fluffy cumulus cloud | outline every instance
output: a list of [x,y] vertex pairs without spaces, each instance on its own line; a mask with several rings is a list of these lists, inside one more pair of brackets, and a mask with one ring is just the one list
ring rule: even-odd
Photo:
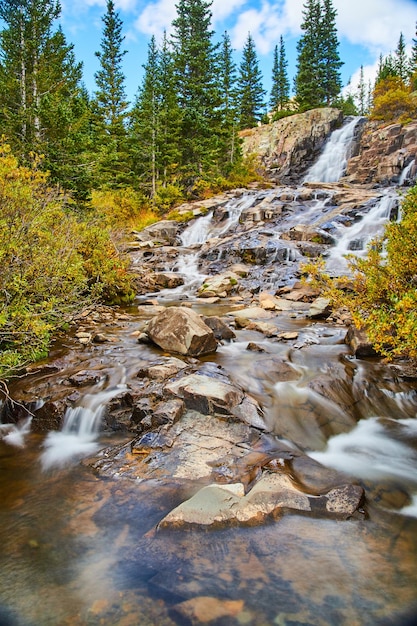
[[134,25],[136,30],[149,36],[154,35],[159,39],[160,39],[165,31],[169,31],[172,22],[176,15],[176,0],[157,0],[146,5],[137,18]]
[[408,41],[414,36],[417,17],[417,4],[415,0],[365,0],[348,0],[337,0],[333,3],[338,12],[337,24],[340,36],[345,37],[350,43],[362,45],[372,52],[385,54],[395,49],[401,31]]

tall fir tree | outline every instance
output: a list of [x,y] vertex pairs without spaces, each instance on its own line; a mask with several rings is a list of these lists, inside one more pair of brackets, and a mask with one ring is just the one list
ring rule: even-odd
[[417,90],[417,21],[416,24],[416,38],[412,38],[412,45],[409,63],[409,75],[411,83],[411,87],[413,90]]
[[297,71],[295,79],[295,91],[300,110],[305,110],[325,105],[329,106],[338,98],[341,88],[341,82],[340,69],[342,65],[338,50],[339,45],[335,21],[336,13],[331,0],[323,0],[323,4],[318,0],[306,0],[303,13],[303,20],[301,27],[304,32],[297,45]]
[[106,12],[102,19],[104,25],[100,51],[95,53],[100,62],[100,69],[95,73],[96,89],[93,100],[94,124],[94,149],[98,159],[97,166],[97,185],[115,188],[130,183],[130,169],[126,126],[129,104],[126,98],[125,83],[125,77],[122,67],[123,56],[127,53],[122,48],[124,37],[122,33],[123,24],[115,8],[113,0],[107,0]]
[[344,63],[340,60],[339,49],[339,44],[336,23],[336,17],[337,13],[332,4],[332,0],[323,0],[323,17],[321,23],[320,33],[321,53],[320,65],[322,66],[323,86],[325,104],[329,106],[335,101],[341,92],[342,84],[340,69]]
[[394,57],[394,65],[396,74],[405,84],[408,79],[409,75],[409,62],[406,50],[406,46],[405,39],[403,33],[400,33],[400,35]]
[[64,189],[72,191],[79,199],[85,197],[90,183],[88,166],[84,159],[84,149],[87,145],[89,133],[89,106],[88,97],[81,84],[82,64],[76,62],[72,45],[68,45],[61,29],[55,25],[60,15],[61,8],[59,2],[54,0],[0,0],[0,18],[5,26],[0,34],[0,125],[17,156],[24,162],[28,161],[33,153],[44,154],[43,167],[51,172],[53,181],[61,184]]
[[325,95],[323,87],[323,69],[321,65],[321,30],[322,12],[319,0],[306,0],[303,11],[303,20],[301,27],[303,34],[297,44],[297,72],[294,81],[296,99],[300,110],[302,111],[321,106],[324,101]]
[[221,124],[222,133],[221,136],[221,158],[227,171],[233,164],[239,160],[241,155],[238,133],[238,114],[237,91],[236,80],[237,82],[237,70],[236,65],[233,59],[233,51],[229,34],[224,32],[221,45],[219,59],[219,81]]
[[174,61],[171,47],[165,33],[159,55],[159,70],[158,74],[160,90],[159,117],[160,162],[159,179],[160,184],[164,189],[168,184],[176,183],[181,160],[181,148],[182,112],[179,105],[176,87],[176,81]]
[[274,47],[272,78],[272,85],[270,97],[270,107],[272,111],[277,112],[287,109],[290,95],[290,85],[287,72],[288,64],[286,56],[284,41],[282,36],[280,36],[280,45]]
[[155,37],[152,37],[148,49],[147,63],[143,66],[145,71],[142,83],[134,106],[130,115],[130,134],[134,173],[138,176],[141,183],[141,187],[147,191],[151,197],[155,197],[158,177],[158,149],[159,127],[159,108],[160,104],[159,85],[159,54],[157,49]]
[[242,58],[239,69],[238,83],[239,111],[239,123],[241,129],[253,127],[260,121],[263,115],[265,104],[264,100],[266,95],[262,82],[262,74],[260,69],[254,40],[249,32],[242,54]]
[[364,78],[364,69],[362,64],[360,70],[360,75],[359,82],[357,88],[357,92],[356,97],[358,104],[358,110],[359,114],[363,116],[368,113],[367,106],[367,90]]
[[185,186],[191,186],[202,174],[216,168],[218,159],[219,113],[219,96],[217,82],[217,47],[213,41],[213,32],[211,28],[212,13],[211,12],[212,0],[180,0],[177,6],[177,16],[173,23],[173,49],[179,105],[182,113],[181,147],[182,151],[182,167]]

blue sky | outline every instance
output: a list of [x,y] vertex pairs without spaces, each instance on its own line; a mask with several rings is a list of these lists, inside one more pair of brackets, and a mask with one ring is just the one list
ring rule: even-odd
[[[356,88],[358,82],[360,65],[364,66],[365,78],[373,79],[380,54],[385,55],[395,50],[401,31],[409,46],[416,36],[417,0],[333,0],[333,5],[337,11],[337,25],[340,44],[340,56],[344,64],[341,71],[344,85],[351,79],[352,88]],[[283,35],[289,64],[288,72],[291,83],[296,69],[296,44],[301,34],[302,11],[305,0],[214,0],[212,5],[213,19],[213,29],[219,38],[226,29],[230,34],[238,63],[249,31],[254,38],[266,89],[269,93],[273,49]],[[151,36],[161,37],[164,30],[169,30],[176,13],[175,6],[178,0],[115,0],[115,5],[124,26],[124,49],[128,50],[124,58],[124,70],[126,77],[126,89],[129,100],[133,101],[143,74],[142,64],[146,61],[147,47]],[[106,9],[106,0],[62,0],[62,13],[61,22],[68,41],[74,44],[77,61],[83,61],[85,83],[90,93],[94,90],[94,73],[98,68],[98,61],[94,53],[100,49],[103,24],[101,19]]]

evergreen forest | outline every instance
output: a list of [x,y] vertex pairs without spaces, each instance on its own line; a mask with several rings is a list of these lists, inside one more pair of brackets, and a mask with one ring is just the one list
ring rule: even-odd
[[396,51],[381,60],[375,85],[362,80],[342,97],[341,66],[335,11],[331,0],[305,0],[295,76],[289,77],[285,45],[282,35],[274,48],[271,92],[266,94],[254,40],[249,32],[238,64],[227,31],[218,43],[212,28],[211,0],[179,0],[171,35],[158,42],[151,37],[143,66],[144,72],[134,103],[128,103],[122,66],[125,53],[123,24],[112,0],[106,2],[94,92],[90,95],[83,84],[83,67],[59,24],[61,9],[59,0],[0,0],[0,125],[2,136],[0,148],[0,306],[0,375],[47,353],[52,334],[88,303],[102,300],[111,303],[129,302],[134,296],[134,286],[120,245],[122,228],[139,228],[168,214],[181,201],[205,197],[222,190],[246,185],[260,176],[253,162],[242,158],[240,131],[325,105],[340,108],[347,114],[367,115],[376,120],[406,122],[416,116],[415,92],[417,85],[417,40],[413,40],[412,54],[407,56],[405,39],[401,33]]

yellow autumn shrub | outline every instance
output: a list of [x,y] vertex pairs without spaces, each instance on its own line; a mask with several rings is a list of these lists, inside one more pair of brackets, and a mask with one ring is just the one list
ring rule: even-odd
[[72,315],[94,297],[118,301],[133,297],[132,283],[127,271],[127,265],[113,245],[110,232],[104,224],[88,223],[73,212],[67,210],[57,190],[49,184],[48,175],[37,169],[36,159],[32,168],[20,166],[7,144],[1,144],[0,150],[0,375],[25,361],[32,361],[46,354],[52,333]]

